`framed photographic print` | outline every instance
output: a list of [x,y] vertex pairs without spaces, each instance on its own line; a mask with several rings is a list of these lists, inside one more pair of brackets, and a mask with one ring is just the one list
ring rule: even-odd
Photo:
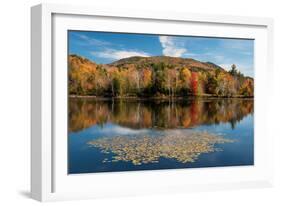
[[[265,18],[222,16],[118,10],[48,4],[32,7],[32,152],[31,156],[32,166],[31,194],[33,198],[42,201],[89,198],[126,195],[186,191],[199,191],[219,189],[272,186],[272,147],[273,135],[270,131],[268,118],[270,105],[273,100],[270,95],[271,85],[270,78],[273,74],[272,61],[272,20]],[[264,99],[264,93],[270,94]]]

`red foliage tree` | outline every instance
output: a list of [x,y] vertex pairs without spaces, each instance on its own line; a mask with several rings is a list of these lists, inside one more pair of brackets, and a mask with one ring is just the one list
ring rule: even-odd
[[191,86],[192,94],[195,95],[198,93],[198,74],[196,72],[192,72],[191,77]]

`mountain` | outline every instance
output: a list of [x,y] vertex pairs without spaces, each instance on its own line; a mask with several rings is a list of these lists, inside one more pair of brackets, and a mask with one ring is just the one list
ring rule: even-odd
[[74,54],[69,56],[69,93],[72,95],[85,95],[96,96],[119,97],[177,97],[200,96],[227,97],[253,97],[254,91],[254,80],[250,77],[246,77],[234,66],[231,71],[227,71],[221,67],[211,62],[202,62],[194,59],[164,56],[142,57],[137,56],[126,58],[107,64],[98,64],[83,57]]
[[91,72],[95,70],[96,70],[97,64],[91,61],[86,58],[76,55],[69,55],[69,63],[72,70],[84,71]]
[[138,66],[138,67],[147,66],[151,66],[152,64],[156,64],[163,63],[169,67],[173,68],[177,68],[188,67],[194,70],[203,70],[218,69],[222,70],[224,69],[217,65],[210,62],[201,62],[194,59],[189,58],[171,57],[167,56],[163,56],[143,57],[136,56],[132,57],[121,59],[110,64],[108,65],[120,67],[132,64]]

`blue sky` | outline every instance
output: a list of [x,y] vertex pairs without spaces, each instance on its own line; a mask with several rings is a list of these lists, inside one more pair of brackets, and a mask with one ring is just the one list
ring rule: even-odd
[[134,56],[158,56],[162,55],[169,56],[187,58],[191,58],[205,62],[207,61],[212,62],[228,70],[229,70],[232,64],[236,64],[237,68],[243,73],[248,76],[254,77],[254,40],[236,39],[214,38],[183,36],[146,35],[148,34],[128,34],[122,33],[74,31],[69,31],[69,53],[83,56],[97,63],[106,64],[124,58]]

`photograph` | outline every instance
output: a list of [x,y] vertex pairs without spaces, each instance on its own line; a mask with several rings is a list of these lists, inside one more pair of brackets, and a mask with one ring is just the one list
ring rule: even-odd
[[68,30],[67,39],[68,47],[67,51],[68,77],[67,85],[68,137],[68,174],[156,170],[167,169],[181,169],[236,166],[249,166],[254,165],[254,49],[255,39],[181,35],[126,33],[96,31]]

